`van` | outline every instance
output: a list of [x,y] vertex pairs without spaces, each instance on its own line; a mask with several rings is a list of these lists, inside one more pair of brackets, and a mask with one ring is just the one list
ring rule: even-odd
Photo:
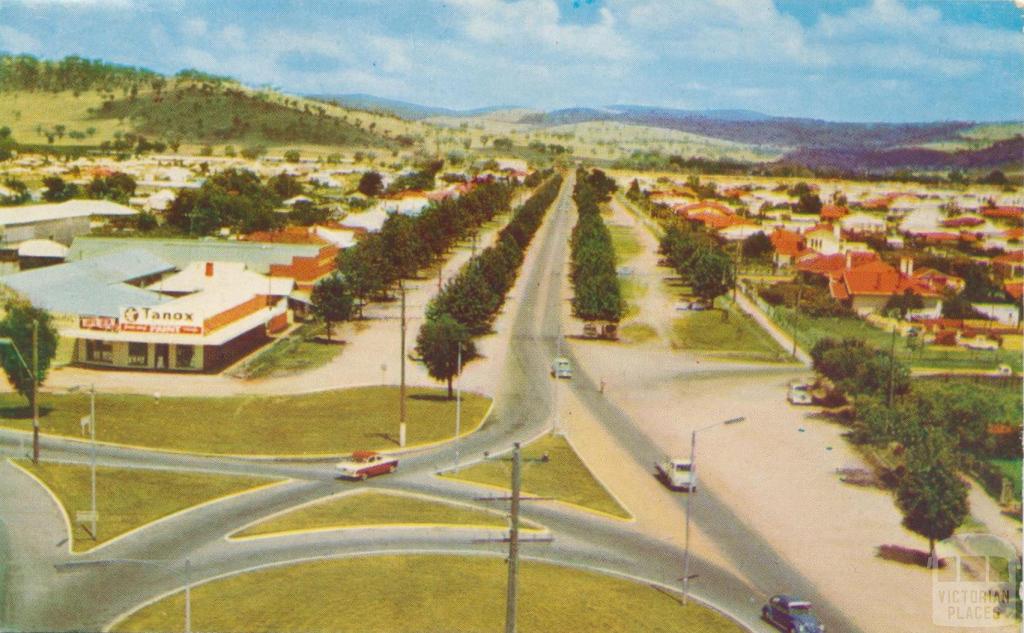
[[555,359],[552,363],[551,376],[558,378],[572,379],[572,369],[569,360],[563,357],[560,357]]

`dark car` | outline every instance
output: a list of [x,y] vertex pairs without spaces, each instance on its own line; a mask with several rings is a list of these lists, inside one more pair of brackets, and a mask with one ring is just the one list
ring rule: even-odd
[[826,629],[811,612],[811,603],[805,600],[786,595],[776,595],[771,598],[762,610],[763,618],[781,630],[790,633],[823,633]]

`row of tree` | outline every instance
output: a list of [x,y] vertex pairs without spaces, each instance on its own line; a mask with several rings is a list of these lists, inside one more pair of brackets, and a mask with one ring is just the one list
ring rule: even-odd
[[732,288],[735,282],[735,271],[732,260],[717,240],[706,232],[695,228],[687,223],[673,221],[668,224],[660,243],[660,253],[674,270],[691,286],[693,293],[709,306],[713,305],[714,300]]
[[857,420],[854,438],[859,441],[884,447],[896,442],[901,463],[890,475],[905,527],[929,539],[929,552],[934,562],[936,540],[948,538],[963,522],[969,511],[966,485],[959,476],[960,452],[981,450],[988,441],[987,425],[1004,414],[994,399],[981,394],[973,387],[951,389],[945,385],[922,386],[911,383],[909,369],[892,356],[858,339],[825,339],[819,341],[810,352],[814,369],[855,402]]
[[426,310],[426,319],[417,337],[416,351],[423,359],[432,378],[447,381],[449,397],[452,393],[452,379],[458,373],[460,356],[463,364],[475,357],[476,353],[472,338],[489,332],[494,319],[504,303],[505,296],[514,283],[526,249],[543,219],[545,212],[555,200],[562,182],[561,175],[554,175],[523,204],[517,208],[511,220],[499,233],[496,243],[472,258],[445,286],[431,301]]
[[601,217],[600,204],[607,201],[616,188],[614,180],[606,176],[601,170],[595,169],[589,173],[579,167],[574,195],[579,217],[571,235],[571,270],[570,277],[574,290],[572,302],[574,315],[586,321],[606,321],[616,323],[621,319],[625,309],[615,265],[615,254],[610,233]]

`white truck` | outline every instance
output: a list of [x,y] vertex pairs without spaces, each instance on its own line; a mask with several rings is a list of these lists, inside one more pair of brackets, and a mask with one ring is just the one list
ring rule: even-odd
[[673,490],[685,490],[689,492],[695,492],[697,487],[696,484],[696,475],[692,467],[690,459],[680,458],[668,459],[656,465],[660,477],[669,488]]

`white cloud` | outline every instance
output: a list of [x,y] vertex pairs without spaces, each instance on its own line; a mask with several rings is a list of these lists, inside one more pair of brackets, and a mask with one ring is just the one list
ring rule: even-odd
[[195,17],[186,19],[181,26],[181,30],[186,36],[196,38],[204,36],[207,31],[207,22],[201,18]]
[[41,49],[41,45],[40,41],[28,34],[11,27],[4,25],[0,25],[0,50],[4,50],[15,53],[36,53]]

